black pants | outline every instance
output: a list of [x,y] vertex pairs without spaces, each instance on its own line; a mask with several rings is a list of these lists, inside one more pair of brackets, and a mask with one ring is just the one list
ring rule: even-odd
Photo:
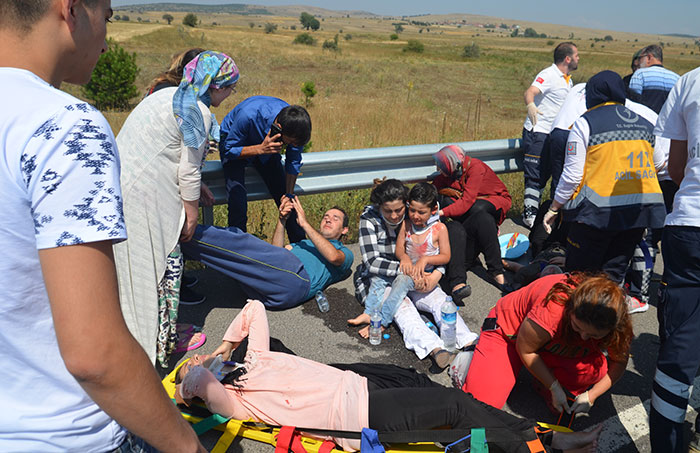
[[567,271],[604,271],[612,281],[621,283],[634,252],[635,247],[642,237],[645,228],[637,228],[619,231],[608,231],[599,229],[580,223],[572,223],[569,230],[567,241],[567,250],[566,267]]
[[[277,206],[280,205],[282,196],[286,194],[286,174],[281,162],[281,156],[276,154],[263,163],[259,158],[243,159],[235,159],[227,161],[223,164],[224,173],[228,195],[228,226],[234,226],[245,232],[247,231],[247,212],[248,194],[245,181],[245,169],[248,164],[252,165],[260,175]],[[292,211],[288,218],[285,226],[290,243],[298,242],[306,238],[305,232],[298,224],[296,218],[296,212]]]
[[566,149],[566,145],[568,140],[569,130],[556,128],[552,130],[545,140],[542,151],[540,169],[540,186],[543,190],[551,175],[550,198],[554,199],[554,194],[563,170]]
[[547,135],[543,133],[530,131],[523,129],[522,136],[522,147],[524,154],[523,168],[524,172],[524,202],[525,214],[530,215],[535,215],[540,202],[541,189],[540,184],[541,155]]
[[[369,391],[369,424],[371,428],[380,431],[405,431],[431,429],[447,426],[456,429],[485,428],[490,449],[497,451],[515,452],[522,451],[523,443],[537,438],[534,428],[537,422],[512,415],[474,399],[471,395],[456,389],[441,387],[431,388],[400,388],[374,389]],[[521,438],[521,442],[503,441],[499,443],[498,436],[489,436],[489,430],[507,431]]]
[[493,204],[483,199],[478,199],[464,215],[448,223],[448,231],[452,256],[447,267],[448,280],[452,286],[466,281],[466,271],[475,265],[479,254],[483,252],[488,272],[492,275],[503,274],[500,245],[498,239],[498,222],[501,217],[501,211],[496,209]]
[[700,228],[692,227],[668,226],[664,228],[662,240],[662,251],[665,268],[659,292],[659,300],[657,312],[660,344],[654,381],[650,414],[650,439],[652,452],[687,452],[683,439],[684,422],[691,386],[696,376],[700,360],[700,330],[698,326],[700,322]]

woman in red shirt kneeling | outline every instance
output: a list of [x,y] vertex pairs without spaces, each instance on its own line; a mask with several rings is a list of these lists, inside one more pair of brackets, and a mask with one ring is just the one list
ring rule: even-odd
[[[479,400],[498,408],[505,404],[523,364],[549,390],[552,405],[556,411],[569,413],[588,412],[598,397],[607,391],[625,372],[633,332],[623,290],[605,276],[592,276],[576,273],[542,277],[531,284],[500,299],[485,321],[463,389]],[[567,401],[566,390],[576,398],[570,405]]]

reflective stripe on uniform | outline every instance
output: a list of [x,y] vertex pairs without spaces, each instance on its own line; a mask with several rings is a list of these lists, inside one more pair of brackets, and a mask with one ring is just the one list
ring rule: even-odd
[[[687,408],[687,402],[692,392],[692,385],[681,382],[671,377],[657,368],[653,382],[666,392],[670,394],[666,399],[671,399],[678,398],[676,404],[663,398],[660,391],[653,390],[651,404],[658,412],[666,418],[677,423],[681,423],[684,421]],[[680,401],[684,402],[681,407]]]
[[654,409],[658,412],[664,417],[675,423],[683,423],[685,419],[686,409],[677,407],[668,403],[662,399],[654,392],[652,392],[651,404]]
[[663,194],[659,193],[644,193],[617,195],[606,197],[597,194],[594,190],[587,186],[582,186],[578,196],[568,201],[563,209],[567,210],[574,209],[586,200],[598,207],[603,207],[608,208],[634,205],[653,204],[663,203]]
[[692,389],[692,385],[687,384],[671,377],[657,368],[654,379],[655,382],[668,391],[677,396],[685,399],[689,399]]
[[637,130],[619,130],[615,131],[608,131],[595,134],[590,136],[588,144],[589,147],[598,145],[614,141],[621,141],[640,140],[647,141],[653,148],[655,141],[655,136],[647,131]]

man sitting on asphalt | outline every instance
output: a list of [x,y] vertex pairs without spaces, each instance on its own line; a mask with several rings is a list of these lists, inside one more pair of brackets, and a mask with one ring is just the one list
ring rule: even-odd
[[[295,196],[284,196],[280,202],[278,222],[271,245],[235,227],[226,228],[198,225],[192,240],[181,247],[188,259],[198,260],[239,282],[248,297],[261,300],[267,309],[282,310],[299,305],[330,285],[349,277],[354,258],[352,252],[342,244],[341,239],[348,231],[348,216],[340,207],[334,207],[325,212],[318,231],[309,224],[299,199]],[[284,246],[284,231],[287,220],[292,212],[297,213],[297,222],[309,238]]]

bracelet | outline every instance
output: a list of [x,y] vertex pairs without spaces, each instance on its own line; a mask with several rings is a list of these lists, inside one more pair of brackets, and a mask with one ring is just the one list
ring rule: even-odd
[[550,212],[556,215],[559,213],[559,210],[554,210],[550,208],[549,207],[548,212]]

